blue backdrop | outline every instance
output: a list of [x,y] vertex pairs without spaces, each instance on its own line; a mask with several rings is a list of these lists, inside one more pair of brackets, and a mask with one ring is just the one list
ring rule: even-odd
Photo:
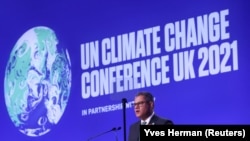
[[[129,125],[137,120],[135,116],[131,104],[137,91],[149,91],[154,94],[156,103],[155,112],[159,115],[172,120],[176,124],[250,124],[249,81],[250,77],[249,52],[249,27],[250,22],[248,2],[222,1],[188,1],[184,0],[168,1],[98,1],[94,0],[78,1],[46,1],[33,1],[29,0],[19,1],[9,1],[5,0],[0,2],[0,51],[1,57],[0,68],[1,88],[0,101],[0,140],[37,141],[45,141],[65,140],[84,141],[93,136],[116,127],[123,127],[118,132],[111,132],[95,138],[92,140],[123,140],[123,129],[128,133]],[[127,98],[126,119],[126,130],[123,126],[123,114],[121,102],[122,98]],[[26,54],[26,57],[19,57],[20,53]]]

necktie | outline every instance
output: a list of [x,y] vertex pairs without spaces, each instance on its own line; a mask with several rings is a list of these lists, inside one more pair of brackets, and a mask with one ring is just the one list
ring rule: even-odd
[[148,123],[144,121],[140,124],[142,125],[146,125]]

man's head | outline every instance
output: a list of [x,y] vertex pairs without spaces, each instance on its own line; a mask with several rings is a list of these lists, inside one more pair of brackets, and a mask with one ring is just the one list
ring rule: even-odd
[[151,93],[147,92],[140,92],[135,96],[134,103],[134,109],[136,117],[140,118],[140,119],[144,120],[150,116],[153,112],[154,106],[154,99]]

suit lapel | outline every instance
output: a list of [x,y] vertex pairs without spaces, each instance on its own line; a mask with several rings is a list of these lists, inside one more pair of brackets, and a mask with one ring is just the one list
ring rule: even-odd
[[153,115],[149,123],[149,125],[155,125],[158,119],[159,118],[155,115]]

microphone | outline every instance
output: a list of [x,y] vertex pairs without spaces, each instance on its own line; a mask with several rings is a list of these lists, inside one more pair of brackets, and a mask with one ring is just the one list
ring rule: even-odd
[[[101,133],[91,137],[86,140],[89,141],[95,138],[105,134],[113,131],[117,131],[121,129],[121,127],[115,128],[117,127],[113,127],[112,129]],[[116,136],[116,138],[117,138],[117,137]]]
[[117,130],[117,131],[121,129],[121,127],[119,127],[115,129]]
[[123,98],[122,101],[123,105],[125,103],[127,103],[127,99],[125,98]]
[[128,140],[126,138],[127,135],[126,134],[126,107],[127,99],[126,98],[122,98],[122,102],[123,112],[123,124],[124,128],[123,126],[124,132],[124,141]]
[[[114,132],[116,140],[117,141],[118,141],[118,137],[116,132]],[[121,127],[118,127],[118,129],[117,127],[115,131],[117,131],[121,129]]]

